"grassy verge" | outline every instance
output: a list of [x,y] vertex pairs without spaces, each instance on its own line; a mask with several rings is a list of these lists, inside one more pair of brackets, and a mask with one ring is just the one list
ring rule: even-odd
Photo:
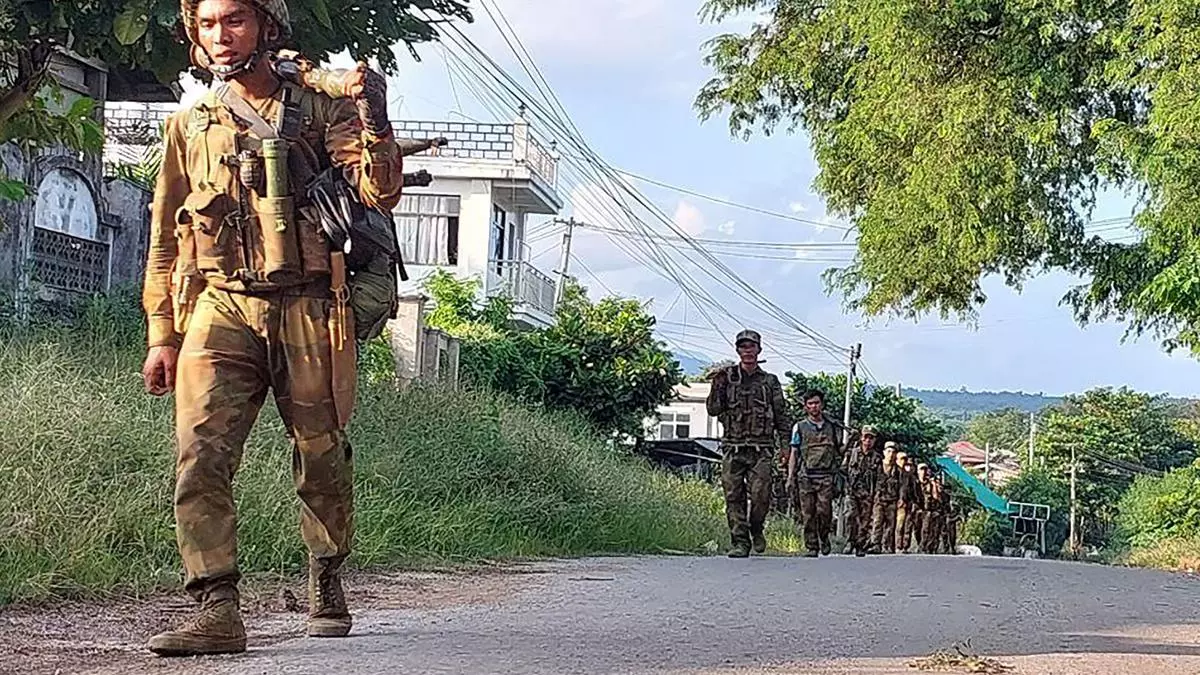
[[1119,562],[1136,566],[1147,567],[1176,571],[1185,571],[1191,573],[1200,572],[1200,538],[1173,538],[1160,541],[1149,546],[1135,548],[1122,556]]
[[[561,555],[699,550],[725,542],[723,508],[715,487],[664,476],[622,453],[607,449],[587,426],[570,416],[543,414],[488,395],[420,388],[404,393],[370,382],[363,385],[351,435],[356,457],[356,531],[353,564],[365,568],[417,563]],[[173,458],[170,401],[144,395],[139,374],[142,351],[128,334],[97,336],[94,331],[54,331],[35,338],[0,335],[0,605],[15,600],[172,587],[180,581],[172,518]],[[240,559],[244,571],[290,573],[301,569],[305,555],[298,529],[298,502],[290,481],[290,451],[277,415],[268,404],[249,442],[235,485],[239,514]]]

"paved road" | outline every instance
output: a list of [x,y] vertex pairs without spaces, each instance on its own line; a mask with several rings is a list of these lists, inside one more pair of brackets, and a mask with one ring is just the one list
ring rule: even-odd
[[[420,673],[611,674],[658,673],[910,672],[907,661],[970,639],[973,652],[999,656],[1019,673],[1200,673],[1200,579],[1158,572],[1056,562],[985,558],[916,556],[855,558],[837,556],[818,560],[768,557],[741,561],[718,558],[605,559],[549,564],[548,570],[494,603],[429,611],[376,610],[358,618],[357,637],[336,641],[297,639],[256,647],[239,658],[178,663],[179,672],[275,673]],[[165,672],[160,659],[152,672]]]

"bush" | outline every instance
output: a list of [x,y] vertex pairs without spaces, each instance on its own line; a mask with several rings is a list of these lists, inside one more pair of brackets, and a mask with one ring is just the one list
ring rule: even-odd
[[1069,517],[1070,511],[1069,486],[1044,469],[1027,469],[1004,485],[1001,492],[1011,501],[1026,503],[1047,505],[1050,509],[1050,519],[1045,525],[1045,535],[1046,551],[1048,555],[1055,555],[1063,549],[1069,535]]
[[1002,517],[989,511],[979,509],[970,514],[964,522],[959,533],[958,543],[978,546],[984,555],[1001,555],[1011,529],[1007,521]]
[[1140,476],[1124,494],[1118,503],[1118,511],[1116,539],[1118,544],[1135,549],[1153,547],[1164,541],[1200,537],[1200,459],[1190,466],[1173,470],[1160,477]]
[[[385,377],[362,377],[359,406],[350,428],[356,463],[356,531],[352,563],[362,568],[438,560],[461,561],[532,556],[695,550],[725,535],[719,496],[711,486],[663,475],[620,450],[611,449],[577,415],[536,412],[492,394],[421,387],[399,393]],[[18,599],[173,586],[179,581],[172,515],[173,466],[172,401],[146,396],[141,383],[142,338],[131,344],[126,315],[101,302],[78,329],[49,330],[4,341],[0,351],[0,604]],[[303,569],[305,552],[298,531],[298,502],[290,479],[290,451],[278,416],[269,404],[249,441],[235,487],[239,516],[240,562],[244,572],[291,572]],[[386,370],[374,344],[364,356],[370,371]]]

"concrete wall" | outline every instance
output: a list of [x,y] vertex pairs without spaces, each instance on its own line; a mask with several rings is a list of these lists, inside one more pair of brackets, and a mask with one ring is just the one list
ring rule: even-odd
[[134,184],[123,179],[116,178],[105,181],[102,190],[107,216],[106,224],[111,232],[111,252],[110,283],[114,286],[130,285],[140,288],[144,275],[149,235],[149,224],[151,193]]
[[437,329],[432,329],[425,325],[426,306],[429,301],[429,297],[419,294],[410,294],[401,297],[396,319],[389,321],[388,326],[398,382],[401,387],[406,387],[418,380],[441,383],[452,387],[457,386],[459,369],[459,343],[457,339]]

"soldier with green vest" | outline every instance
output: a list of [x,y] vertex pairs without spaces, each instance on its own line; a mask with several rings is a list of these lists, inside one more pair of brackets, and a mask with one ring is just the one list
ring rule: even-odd
[[723,427],[722,452],[722,479],[732,546],[729,557],[746,558],[750,552],[763,553],[766,547],[764,527],[769,507],[771,487],[771,466],[777,449],[784,448],[790,424],[782,388],[777,376],[760,369],[761,336],[753,330],[744,330],[734,339],[740,363],[715,372],[707,402],[708,415],[718,418]]
[[843,450],[839,427],[824,414],[824,393],[814,389],[805,393],[803,399],[806,417],[795,425],[792,435],[792,450],[789,462],[789,488],[798,490],[801,515],[807,557],[816,557],[819,553],[829,555],[831,551],[829,538],[833,520],[832,502],[836,475],[843,462]]
[[867,424],[861,431],[861,439],[851,445],[851,450],[847,453],[844,461],[847,478],[847,491],[850,501],[850,517],[848,521],[848,537],[851,549],[859,557],[865,556],[870,543],[874,501],[875,484],[882,457],[875,444],[878,436],[876,428]]

